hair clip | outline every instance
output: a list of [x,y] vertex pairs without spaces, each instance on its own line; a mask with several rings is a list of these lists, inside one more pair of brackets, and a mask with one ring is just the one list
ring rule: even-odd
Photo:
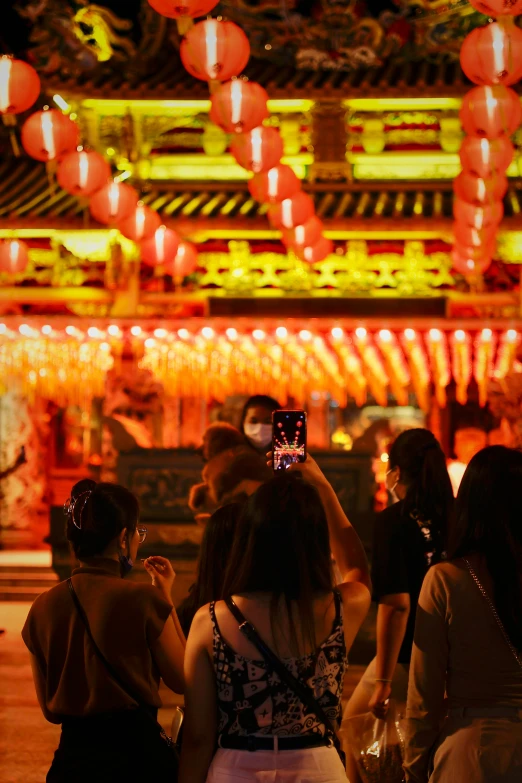
[[[78,530],[82,530],[82,517],[83,511],[87,502],[93,491],[92,489],[85,491],[81,493],[73,500],[69,497],[64,504],[64,511],[68,517],[70,514],[70,516],[74,525]],[[75,512],[76,506],[79,500],[85,496],[87,496],[84,501],[80,512],[79,525],[75,518]]]

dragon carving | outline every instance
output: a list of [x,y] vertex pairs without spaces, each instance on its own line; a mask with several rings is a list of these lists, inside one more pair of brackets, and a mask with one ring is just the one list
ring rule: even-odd
[[53,74],[59,71],[74,74],[95,68],[98,64],[110,61],[131,62],[145,52],[151,57],[156,53],[164,36],[165,21],[146,4],[140,17],[141,39],[138,45],[132,35],[136,20],[119,18],[109,7],[90,3],[86,0],[30,0],[29,4],[21,2],[16,6],[17,12],[31,24],[29,55],[39,71],[45,74]]

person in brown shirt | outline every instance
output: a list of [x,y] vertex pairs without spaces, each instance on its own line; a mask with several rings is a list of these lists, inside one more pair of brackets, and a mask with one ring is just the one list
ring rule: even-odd
[[139,505],[134,495],[121,486],[84,480],[76,484],[66,505],[67,536],[81,566],[73,571],[71,581],[97,647],[117,675],[119,684],[111,675],[96,653],[66,580],[37,598],[31,608],[22,632],[23,639],[30,652],[34,681],[39,702],[46,720],[62,725],[60,744],[47,777],[47,783],[110,783],[151,780],[157,773],[167,773],[173,780],[176,773],[175,759],[160,735],[154,719],[161,702],[159,695],[160,676],[174,692],[183,693],[183,664],[185,641],[170,597],[175,574],[168,560],[160,557],[149,557],[144,564],[152,579],[152,586],[122,579],[137,556],[138,545],[145,539],[146,529],[138,527]]
[[455,524],[450,542],[450,561],[435,565],[427,574],[419,598],[408,693],[405,767],[407,783],[521,783],[522,772],[522,452],[495,445],[485,449],[471,459],[459,489]]

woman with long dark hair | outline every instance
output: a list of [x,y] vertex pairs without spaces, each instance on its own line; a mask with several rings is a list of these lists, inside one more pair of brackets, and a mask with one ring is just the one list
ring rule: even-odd
[[[406,701],[409,666],[413,641],[416,607],[423,580],[429,567],[444,558],[447,525],[453,511],[453,494],[444,454],[436,438],[429,430],[417,428],[402,432],[391,446],[386,480],[388,489],[398,502],[378,514],[375,525],[372,567],[373,598],[378,603],[377,620],[377,653],[350,699],[344,717],[351,717],[372,710],[377,717],[384,717],[390,695],[402,706]],[[355,767],[350,766],[351,777],[357,782],[358,776]]]
[[155,717],[160,706],[159,679],[178,694],[183,692],[183,662],[185,641],[173,607],[171,592],[175,576],[169,561],[162,557],[149,557],[144,564],[153,581],[151,585],[125,580],[137,557],[138,547],[145,539],[147,530],[139,525],[139,507],[136,496],[120,485],[83,480],[75,485],[66,504],[66,533],[79,564],[69,580],[62,582],[37,598],[31,608],[22,633],[23,639],[30,652],[33,675],[39,703],[46,719],[62,726],[60,743],[47,777],[47,783],[113,783],[120,781],[141,783],[159,776],[174,779],[177,769],[174,756],[162,738]]
[[[370,601],[368,569],[362,544],[344,514],[334,491],[310,456],[306,462],[263,484],[248,500],[239,521],[222,594],[232,598],[201,607],[194,619],[187,644],[185,664],[186,690],[186,718],[180,772],[180,783],[229,783],[254,781],[336,783],[346,782],[345,770],[330,738],[328,725],[338,722],[347,653],[366,614]],[[331,551],[335,557],[343,582],[334,590]],[[299,694],[287,681],[290,674],[304,690]],[[252,626],[262,640],[261,649],[252,639]]]
[[448,561],[437,565],[429,571],[423,585],[417,614],[407,707],[408,729],[405,769],[409,783],[450,783],[455,780],[470,783],[521,783],[522,772],[522,452],[501,446],[492,446],[479,452],[470,461],[459,489],[454,525],[451,530]]
[[223,598],[223,585],[227,566],[229,562],[238,520],[244,504],[240,503],[230,503],[220,508],[214,512],[206,524],[201,544],[195,584],[191,587],[188,597],[177,607],[178,617],[185,636],[188,636],[194,615],[204,605]]

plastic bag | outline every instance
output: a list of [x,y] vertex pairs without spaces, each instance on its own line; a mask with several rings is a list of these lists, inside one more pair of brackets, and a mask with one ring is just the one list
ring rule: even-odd
[[339,737],[346,754],[351,753],[355,759],[359,773],[364,783],[403,783],[404,779],[403,765],[404,747],[404,734],[402,724],[402,719],[397,713],[395,703],[391,700],[386,720],[378,720],[371,712],[343,720],[339,732]]

